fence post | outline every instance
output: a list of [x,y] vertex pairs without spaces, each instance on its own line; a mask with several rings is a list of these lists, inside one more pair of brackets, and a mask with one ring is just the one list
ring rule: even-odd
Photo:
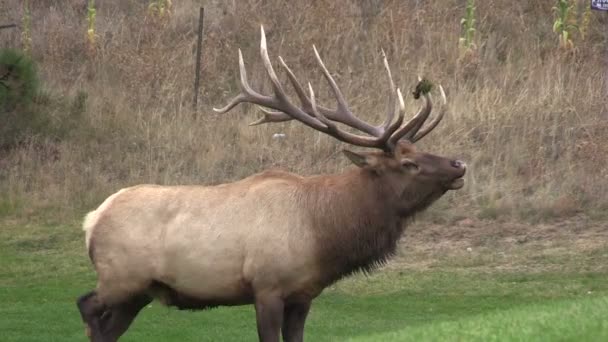
[[0,29],[12,28],[16,27],[16,24],[8,24],[4,25],[0,25]]
[[193,109],[196,116],[198,102],[198,98],[200,83],[200,75],[202,47],[203,28],[204,14],[204,7],[200,7],[199,17],[198,38],[196,56],[195,76],[194,89],[194,94]]

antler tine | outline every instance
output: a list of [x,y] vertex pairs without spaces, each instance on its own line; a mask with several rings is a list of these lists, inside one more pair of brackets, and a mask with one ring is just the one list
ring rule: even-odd
[[311,107],[313,114],[331,130],[333,131],[337,131],[337,127],[334,122],[330,121],[326,116],[319,112],[317,107],[316,102],[314,91],[310,82],[309,81],[308,86],[310,95]]
[[410,141],[415,142],[421,139],[425,136],[437,126],[444,116],[447,109],[447,98],[444,91],[443,87],[439,84],[439,88],[442,100],[442,104],[439,112],[435,118],[423,129],[416,134]]
[[387,150],[390,150],[395,146],[390,143],[389,139],[394,133],[402,125],[405,115],[405,106],[402,94],[399,88],[397,88],[397,98],[396,98],[393,111],[398,110],[399,114],[398,119],[387,127],[382,136],[387,142]]
[[424,122],[431,112],[433,105],[431,101],[430,95],[428,93],[422,95],[425,103],[415,116],[408,121],[405,125],[400,128],[389,138],[388,142],[390,146],[395,146],[398,141],[405,136],[410,132],[417,126],[420,121]]
[[378,137],[374,138],[356,135],[340,130],[334,122],[330,120],[317,109],[314,91],[310,83],[308,83],[311,103],[313,115],[327,126],[325,133],[336,138],[337,139],[357,146],[379,148],[388,151],[385,137]]
[[389,110],[387,114],[387,117],[382,125],[383,129],[386,131],[389,127],[394,118],[396,106],[397,108],[397,103],[393,104],[395,101],[395,97],[396,89],[386,55],[383,49],[381,51],[383,59],[383,63],[387,72],[390,90],[389,88]]
[[[388,130],[391,135],[400,127],[404,119],[405,115],[405,106],[403,97],[401,92],[399,88],[397,88],[397,93],[396,108],[398,105],[398,108],[399,116],[397,121],[391,125]],[[390,127],[394,127],[392,126],[396,127],[391,132],[391,128]]]
[[283,112],[293,118],[314,129],[324,131],[326,128],[319,120],[309,115],[301,109],[293,105],[289,100],[284,92],[279,80],[273,68],[268,54],[266,38],[263,26],[261,26],[261,33],[260,54],[265,68],[273,86],[275,103],[268,105],[261,104],[264,106],[272,108]]
[[254,126],[266,123],[277,122],[283,122],[292,120],[293,118],[281,111],[272,111],[267,109],[263,107],[258,106],[258,109],[264,113],[262,117],[255,121],[249,124],[249,126]]
[[[409,131],[401,138],[404,139],[409,140],[411,141],[413,137],[420,129],[427,119],[431,112],[431,110],[429,107],[428,113],[424,113],[427,114],[422,116],[417,121],[410,131]],[[419,83],[417,85],[415,93],[416,92],[417,92],[419,88],[423,81],[421,77],[418,74],[418,79]],[[432,98],[431,94],[428,94],[429,97],[428,100],[432,105]]]
[[312,109],[311,102],[307,96],[306,93],[300,84],[295,75],[292,71],[287,65],[281,56],[279,56],[279,61],[282,67],[286,73],[302,105],[304,110]]
[[[257,120],[249,124],[249,126],[253,126],[263,124],[265,123],[282,122],[293,120],[293,118],[281,111],[271,111],[259,106],[257,107],[265,114]],[[302,108],[305,112],[307,107],[310,108],[310,103],[307,98],[305,93],[298,82],[293,73],[287,66],[281,56],[278,57],[282,67],[285,69],[289,77],[304,108]]]
[[414,135],[417,133],[428,118],[432,110],[432,98],[431,94],[425,94],[424,96],[428,106],[423,107],[420,111],[422,113],[411,129],[407,131],[405,135],[403,135],[402,139],[410,140],[411,141]]
[[261,35],[260,52],[263,64],[271,81],[275,95],[278,98],[283,101],[286,101],[287,99],[279,80],[275,72],[271,62],[268,54],[266,38],[263,26],[261,26]]
[[[303,88],[300,84],[292,70],[287,65],[281,57],[279,57],[281,64],[287,75],[302,105],[302,109],[311,115],[313,115],[311,102]],[[317,105],[317,110],[329,119],[338,122],[348,125],[353,125],[353,121],[352,118],[341,116],[337,110],[332,110],[318,104]],[[380,127],[373,126],[362,121],[361,127],[355,127],[362,131],[373,136],[378,135],[381,131]]]
[[[265,103],[269,103],[272,101],[272,97],[263,95],[256,92],[249,85],[247,77],[247,73],[242,54],[241,49],[238,50],[239,62],[240,84],[241,92],[237,95],[225,106],[221,108],[213,108],[214,111],[222,114],[227,112],[233,108],[237,105],[244,102],[250,102],[254,100],[261,101]],[[259,104],[263,105],[262,103]]]
[[366,122],[359,119],[348,109],[348,105],[342,93],[337,84],[329,72],[321,58],[315,45],[313,45],[313,49],[317,62],[321,68],[324,76],[331,88],[337,102],[337,109],[331,114],[335,115],[334,120],[340,122],[364,132],[366,132],[377,137],[382,134],[382,130],[369,124]]
[[[279,60],[282,67],[286,73],[302,105],[302,109],[310,114],[314,116],[312,112],[312,106],[311,101],[308,97],[306,93],[293,72],[287,65],[283,59],[283,58],[279,56]],[[336,117],[333,111],[317,104],[317,109],[321,112],[328,118],[332,120],[340,122],[338,117]]]

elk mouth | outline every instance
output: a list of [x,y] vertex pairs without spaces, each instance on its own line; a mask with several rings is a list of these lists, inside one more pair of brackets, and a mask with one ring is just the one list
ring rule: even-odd
[[450,162],[451,166],[457,169],[458,173],[454,174],[454,178],[451,179],[443,184],[447,190],[455,190],[459,189],[463,187],[465,182],[463,178],[466,172],[466,164],[459,160],[454,160]]
[[449,190],[455,190],[459,189],[463,187],[465,182],[464,179],[465,178],[460,177],[449,181],[448,181],[444,183],[444,187]]

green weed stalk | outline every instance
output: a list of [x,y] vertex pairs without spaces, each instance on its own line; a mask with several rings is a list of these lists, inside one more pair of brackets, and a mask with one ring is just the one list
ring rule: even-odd
[[575,6],[568,0],[557,0],[557,4],[552,9],[555,15],[555,19],[553,27],[553,31],[558,34],[559,40],[559,47],[566,50],[571,50],[574,48],[573,37],[574,32],[578,30],[578,26],[575,24],[576,16],[572,15],[575,10]]
[[579,29],[580,36],[582,41],[586,40],[591,17],[591,8],[592,7],[587,4],[585,7],[584,13],[583,13],[581,21],[581,25]]
[[24,0],[23,5],[22,29],[21,37],[22,41],[22,49],[26,55],[30,56],[31,54],[32,45],[31,26],[31,14],[29,0]]
[[459,44],[462,54],[469,53],[477,49],[474,41],[476,31],[475,24],[476,26],[475,11],[476,9],[474,0],[467,0],[466,10],[465,13],[465,17],[461,19],[462,32],[459,40]]
[[152,16],[162,19],[170,15],[171,12],[172,2],[171,0],[152,0],[148,7],[148,10]]
[[97,37],[95,29],[96,23],[96,17],[95,0],[89,0],[87,10],[87,41],[88,49],[91,53],[95,51],[96,43],[96,37]]

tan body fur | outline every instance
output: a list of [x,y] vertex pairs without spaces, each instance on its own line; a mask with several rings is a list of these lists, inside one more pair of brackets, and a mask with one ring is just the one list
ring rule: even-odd
[[[270,171],[233,183],[216,186],[182,186],[164,187],[152,185],[142,185],[122,190],[109,198],[90,217],[96,217],[96,222],[86,220],[87,242],[99,276],[98,294],[107,304],[123,300],[125,295],[139,291],[158,281],[181,293],[212,303],[223,304],[238,304],[253,303],[253,292],[268,291],[279,293],[283,297],[316,297],[326,285],[327,280],[341,275],[322,273],[315,236],[321,228],[330,232],[341,227],[313,227],[320,220],[312,215],[308,203],[323,203],[335,197],[353,198],[360,197],[352,192],[361,190],[350,186],[349,178],[342,175],[306,178],[282,172]],[[330,219],[341,218],[334,212],[320,208],[314,210]],[[360,170],[354,170],[350,178],[360,176]],[[349,222],[335,222],[340,226],[346,226]],[[352,220],[354,212],[345,216]]]
[[303,180],[292,175],[273,172],[254,176],[235,183],[210,187],[196,186],[181,186],[167,187],[144,185],[122,190],[116,197],[109,198],[96,212],[97,222],[91,226],[85,226],[93,243],[95,266],[100,278],[99,294],[106,302],[121,301],[121,296],[147,288],[154,281],[159,281],[179,292],[204,300],[224,302],[252,303],[252,289],[266,288],[287,295],[305,290],[315,297],[320,289],[308,290],[317,277],[312,238],[306,216],[298,209],[297,192]]

